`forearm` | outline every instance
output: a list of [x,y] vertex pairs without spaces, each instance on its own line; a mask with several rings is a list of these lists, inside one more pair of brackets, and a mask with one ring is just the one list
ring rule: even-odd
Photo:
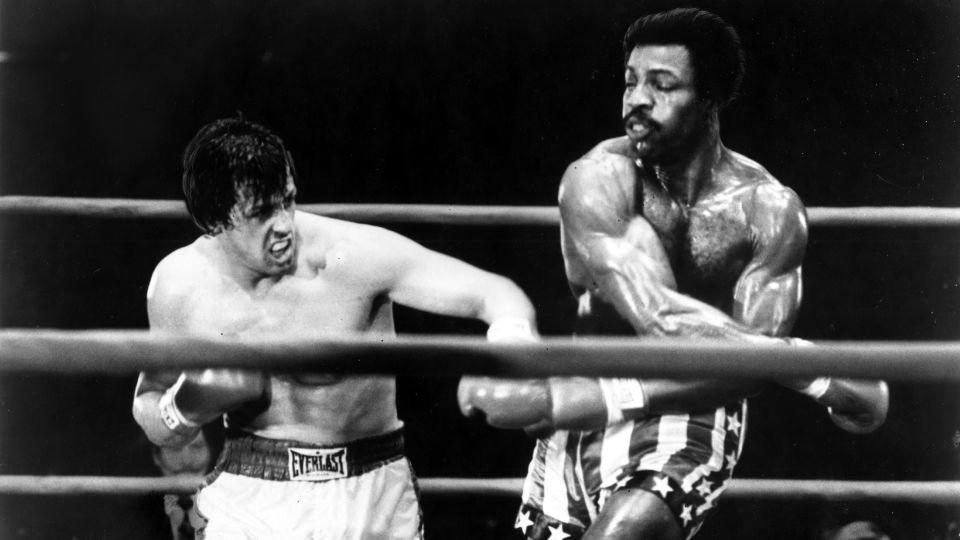
[[662,379],[610,379],[558,378],[549,378],[551,402],[552,425],[554,429],[595,430],[621,420],[633,420],[655,415],[675,413],[687,413],[710,410],[729,404],[758,393],[765,383],[758,380],[700,380],[682,381]]
[[640,379],[641,384],[647,397],[645,414],[664,414],[682,412],[689,412],[713,409],[759,393],[766,383],[760,380],[716,380],[712,379],[698,380]]
[[522,319],[533,323],[535,319],[535,309],[525,293],[512,281],[504,277],[491,274],[490,283],[485,289],[478,289],[486,291],[476,317],[490,325],[499,320],[512,319]]
[[490,426],[508,429],[523,429],[533,435],[541,436],[554,430],[594,430],[653,415],[671,413],[685,413],[709,410],[734,402],[758,391],[763,383],[751,381],[686,381],[591,378],[587,377],[556,377],[522,380],[475,377],[464,377],[457,392],[461,410],[467,417],[482,413]]
[[138,386],[133,405],[134,418],[151,441],[160,446],[181,446],[192,440],[201,426],[248,402],[263,398],[268,389],[266,376],[263,372],[234,369],[218,369],[182,373],[171,386],[149,383]]
[[621,269],[604,272],[596,277],[601,295],[616,308],[619,314],[632,325],[639,335],[715,339],[748,343],[767,344],[784,343],[781,339],[760,335],[712,306],[664,287],[636,270]]

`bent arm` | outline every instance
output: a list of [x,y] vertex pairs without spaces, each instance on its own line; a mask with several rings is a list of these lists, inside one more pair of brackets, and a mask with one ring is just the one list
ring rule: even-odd
[[[265,374],[257,371],[218,368],[193,371],[172,370],[159,372],[141,372],[135,389],[132,410],[133,416],[151,442],[159,446],[181,447],[191,442],[204,424],[249,401],[260,398],[266,390]],[[210,333],[213,327],[204,328],[203,321],[192,322],[184,296],[177,291],[176,286],[185,277],[164,267],[162,262],[151,279],[147,297],[148,316],[151,331],[186,333]],[[177,278],[176,282],[171,283],[171,278]],[[201,328],[193,328],[198,323]]]
[[149,440],[157,446],[164,446],[181,447],[189,443],[193,438],[188,438],[192,430],[194,438],[201,428],[176,431],[169,428],[163,421],[160,415],[159,401],[166,390],[175,384],[179,374],[170,372],[160,373],[141,372],[135,389],[132,409],[133,417]]
[[615,307],[619,315],[630,324],[639,335],[714,338],[747,342],[770,342],[745,325],[712,306],[676,291],[676,282],[665,251],[655,230],[645,218],[634,214],[629,201],[616,179],[589,165],[574,163],[565,174],[559,197],[564,256],[567,263],[568,277],[576,288],[582,288]]
[[[768,335],[787,335],[792,328],[801,298],[801,263],[807,239],[807,224],[802,206],[793,192],[785,189],[759,188],[754,199],[753,222],[755,233],[755,256],[739,280],[734,293],[734,316],[758,331]],[[846,431],[859,434],[872,432],[885,422],[889,404],[889,393],[886,383],[880,380],[859,380],[836,378],[821,378],[777,381],[782,385],[807,395],[827,408],[834,423]]]
[[[561,185],[560,205],[564,253],[569,277],[572,283],[614,306],[620,316],[630,323],[638,334],[719,339],[751,343],[783,343],[782,340],[764,336],[712,306],[676,291],[676,282],[664,249],[656,232],[646,219],[631,210],[629,200],[615,179],[599,172],[588,163],[573,164],[568,170]],[[626,411],[626,417],[714,407],[756,393],[763,386],[761,381],[642,379],[647,404],[643,410]],[[587,390],[600,399],[595,385]]]
[[760,186],[755,190],[752,201],[748,205],[752,234],[753,256],[741,275],[734,289],[733,318],[748,326],[753,331],[770,336],[787,336],[795,321],[802,295],[802,272],[801,267],[808,237],[805,211],[797,196],[790,190],[779,186]]

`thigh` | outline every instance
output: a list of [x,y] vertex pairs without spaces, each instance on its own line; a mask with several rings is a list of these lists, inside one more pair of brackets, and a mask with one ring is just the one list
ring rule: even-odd
[[204,528],[198,531],[198,537],[209,540],[271,538],[271,530],[260,514],[263,510],[260,500],[263,496],[264,482],[227,473],[221,473],[211,482],[200,490],[196,498],[197,511],[205,521]]
[[407,459],[403,458],[389,463],[375,470],[355,478],[352,486],[345,498],[351,501],[341,509],[350,523],[359,524],[356,536],[351,535],[341,536],[366,540],[416,540],[422,538],[422,521],[415,476]]
[[682,530],[669,506],[659,497],[644,489],[627,487],[613,492],[607,499],[602,509],[583,537],[583,540],[637,540],[641,539],[664,540],[680,540],[684,537]]

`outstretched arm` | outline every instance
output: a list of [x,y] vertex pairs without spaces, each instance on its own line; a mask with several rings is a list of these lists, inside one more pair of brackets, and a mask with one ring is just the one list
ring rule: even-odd
[[441,315],[478,319],[501,328],[510,321],[519,326],[526,325],[531,332],[536,332],[535,311],[531,302],[519,287],[508,278],[482,270],[458,259],[430,250],[400,235],[380,229],[376,253],[369,254],[374,269],[380,269],[382,275],[387,276],[386,291],[392,301],[417,309]]

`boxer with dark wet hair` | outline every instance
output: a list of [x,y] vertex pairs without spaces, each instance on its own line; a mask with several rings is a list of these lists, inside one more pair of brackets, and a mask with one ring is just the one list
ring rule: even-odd
[[[428,249],[385,229],[298,212],[294,206],[297,190],[293,162],[281,139],[260,125],[236,118],[217,121],[201,129],[185,150],[183,184],[189,212],[204,235],[168,255],[156,266],[147,294],[150,330],[231,339],[296,339],[374,335],[387,339],[394,337],[393,302],[437,314],[480,319],[490,324],[489,335],[497,339],[535,339],[534,307],[514,282]],[[227,428],[226,443],[214,470],[197,496],[197,510],[206,518],[205,539],[267,538],[422,539],[421,515],[412,469],[403,454],[402,422],[397,417],[394,377],[282,373],[268,370],[212,369],[141,374],[135,392],[133,415],[153,443],[163,446],[182,446],[194,439],[203,424],[223,418]]]
[[[801,265],[807,239],[806,213],[798,197],[759,164],[725,147],[720,141],[718,112],[735,97],[744,71],[743,53],[735,30],[716,15],[696,9],[677,9],[640,18],[628,29],[624,41],[624,91],[621,109],[626,136],[604,141],[566,169],[559,192],[563,251],[568,281],[578,301],[578,335],[611,334],[729,340],[747,343],[798,343],[787,338],[801,300]],[[516,381],[469,377],[460,384],[461,409],[468,415],[481,410],[492,425],[541,433],[530,465],[516,526],[528,539],[676,539],[694,536],[723,490],[740,455],[746,423],[746,396],[758,391],[761,382],[574,378]],[[782,382],[828,406],[834,422],[851,432],[867,432],[877,428],[886,418],[887,392],[884,382],[822,379]]]

